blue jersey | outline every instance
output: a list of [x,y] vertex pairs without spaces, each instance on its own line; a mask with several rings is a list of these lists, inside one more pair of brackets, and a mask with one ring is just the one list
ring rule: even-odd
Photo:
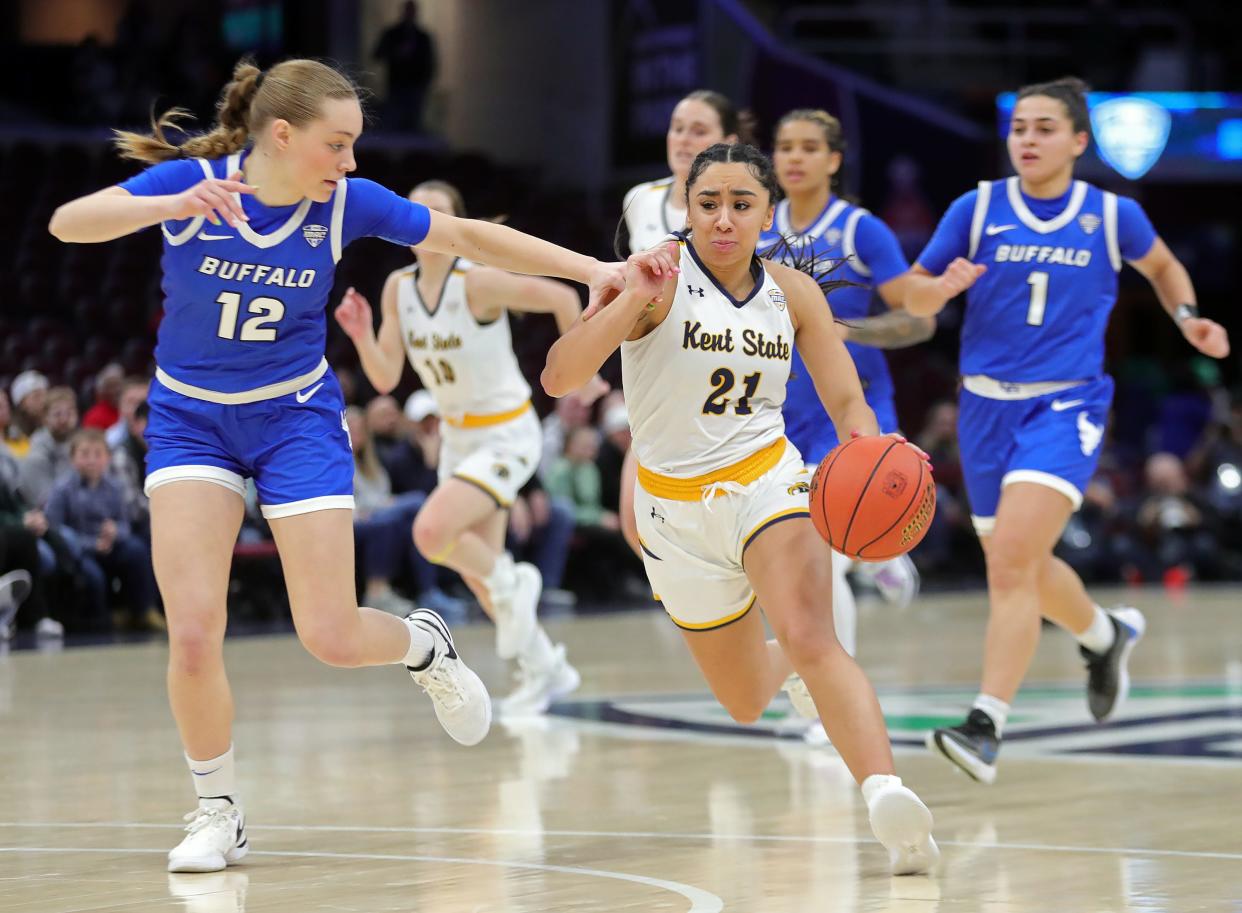
[[[835,316],[847,320],[870,315],[874,298],[873,289],[906,272],[908,267],[892,229],[867,210],[838,198],[830,198],[826,207],[810,225],[800,232],[791,224],[787,199],[777,203],[772,230],[761,235],[758,253],[771,252],[786,261],[804,255],[827,267],[832,260],[844,260],[830,276],[858,284],[840,288],[830,292],[830,305]],[[837,443],[833,427],[827,419],[812,380],[798,351],[794,351],[784,409],[788,435],[808,462],[816,462]],[[868,401],[880,419],[883,431],[896,431],[896,415],[892,404],[893,384],[883,351],[874,347],[847,342],[846,346],[851,355]],[[782,238],[786,244],[772,251]]]
[[1028,383],[1095,379],[1103,374],[1104,335],[1117,292],[1117,276],[1124,260],[1139,260],[1149,252],[1157,237],[1146,215],[1135,201],[1109,193],[1082,181],[1074,181],[1064,196],[1046,201],[1022,194],[1017,176],[1000,181],[985,182],[953,203],[917,262],[932,274],[940,274],[956,256],[987,265],[987,270],[969,290],[961,340],[960,370],[963,375],[983,375],[1007,383]]
[[[159,331],[156,355],[158,380],[170,389],[195,398],[226,404],[255,402],[285,395],[317,380],[325,373],[326,309],[336,265],[345,246],[357,238],[374,235],[403,245],[417,245],[427,234],[431,218],[425,207],[415,204],[368,180],[342,178],[328,203],[305,200],[290,206],[266,206],[251,195],[239,195],[249,222],[214,225],[201,217],[161,224],[165,244],[162,260],[165,315]],[[179,193],[208,177],[225,178],[241,169],[242,152],[221,158],[176,160],[158,164],[119,185],[133,195],[166,195]]]

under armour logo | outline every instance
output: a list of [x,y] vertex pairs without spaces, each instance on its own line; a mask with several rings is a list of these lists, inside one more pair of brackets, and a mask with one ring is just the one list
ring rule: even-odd
[[654,507],[652,507],[651,512],[651,518],[659,520],[662,523],[666,522],[666,518],[658,513]]
[[687,283],[687,288],[691,295],[697,295],[701,298],[705,297],[705,293],[703,288],[696,288]]

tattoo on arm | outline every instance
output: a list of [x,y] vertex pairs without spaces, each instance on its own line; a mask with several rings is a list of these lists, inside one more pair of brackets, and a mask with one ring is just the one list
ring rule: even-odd
[[912,346],[930,339],[935,331],[935,319],[931,317],[918,317],[901,310],[894,310],[880,315],[842,321],[849,329],[849,342],[885,349],[894,349]]

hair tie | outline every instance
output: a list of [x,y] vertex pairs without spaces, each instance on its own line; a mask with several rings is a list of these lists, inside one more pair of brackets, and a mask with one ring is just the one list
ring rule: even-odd
[[259,75],[255,80],[254,85],[254,90],[257,92],[260,88],[265,78],[266,74],[265,72],[261,71]]

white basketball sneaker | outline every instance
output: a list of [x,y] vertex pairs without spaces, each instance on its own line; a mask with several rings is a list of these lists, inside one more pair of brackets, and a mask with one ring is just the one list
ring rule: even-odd
[[499,715],[506,719],[525,716],[537,716],[545,713],[553,702],[575,691],[581,684],[580,673],[567,661],[564,643],[554,646],[551,662],[542,667],[531,664],[519,657],[518,685],[510,695],[500,701],[498,708]]
[[878,563],[856,562],[852,571],[864,577],[874,585],[886,602],[899,609],[906,609],[918,594],[921,583],[919,572],[908,555],[901,555],[888,561]]
[[939,860],[939,849],[931,835],[933,820],[931,812],[913,791],[901,784],[899,778],[893,777],[891,783],[874,792],[867,802],[872,830],[877,839],[889,852],[892,875],[928,874]]
[[497,655],[503,659],[512,659],[519,655],[529,642],[535,631],[537,609],[542,589],[542,575],[534,565],[524,562],[513,565],[513,583],[506,590],[491,593],[495,615]]
[[424,668],[418,669],[407,667],[413,680],[431,697],[437,718],[447,733],[461,745],[472,746],[483,740],[489,731],[492,713],[490,696],[477,674],[467,667],[457,654],[449,629],[440,616],[430,609],[420,608],[408,615],[406,620],[432,633],[435,644],[432,657]]
[[167,872],[217,872],[239,861],[247,855],[249,848],[244,829],[244,813],[238,805],[232,804],[224,807],[200,806],[185,816],[187,836],[168,855]]

